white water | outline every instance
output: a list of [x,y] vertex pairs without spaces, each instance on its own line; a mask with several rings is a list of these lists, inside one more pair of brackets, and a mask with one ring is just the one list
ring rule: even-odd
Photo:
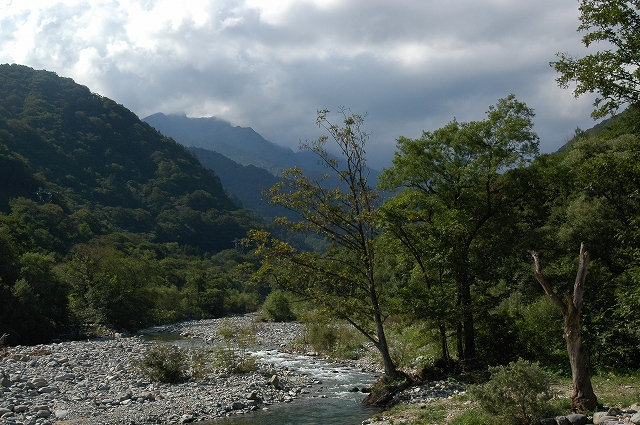
[[[264,350],[262,351],[252,351],[252,355],[258,357],[260,363],[274,364],[296,372],[306,374],[321,382],[305,389],[305,393],[299,394],[291,403],[281,403],[269,406],[267,410],[260,410],[244,414],[234,414],[228,417],[198,423],[204,425],[312,425],[355,425],[372,416],[381,409],[360,404],[367,394],[350,391],[356,387],[360,389],[370,386],[378,379],[379,375],[325,361],[312,356],[298,355],[278,352],[277,350]],[[185,338],[175,334],[165,333],[145,334],[147,340],[187,347],[196,347],[206,345],[200,338]]]

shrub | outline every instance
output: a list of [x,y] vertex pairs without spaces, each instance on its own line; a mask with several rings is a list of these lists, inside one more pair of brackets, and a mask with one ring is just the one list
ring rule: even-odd
[[213,349],[215,367],[230,373],[248,373],[257,369],[255,358],[252,356],[249,350],[255,341],[255,335],[251,328],[237,328],[229,324],[226,320],[221,327],[217,330],[218,334],[222,337],[224,345]]
[[554,395],[551,386],[554,380],[554,376],[540,367],[538,363],[533,363],[520,359],[516,362],[512,362],[507,366],[500,366],[488,369],[491,374],[490,380],[484,384],[470,387],[469,391],[472,398],[476,400],[486,413],[503,418],[519,425],[527,425],[533,423],[551,410],[550,401]]
[[168,345],[154,345],[146,350],[140,368],[142,373],[150,379],[154,381],[169,383],[179,381],[188,377],[187,370],[187,357],[185,352],[176,346]]
[[290,303],[283,291],[277,290],[273,291],[267,296],[263,305],[263,314],[267,320],[277,322],[283,322],[295,320],[296,318],[290,307]]
[[6,339],[8,338],[8,334],[4,333],[0,338],[0,360],[4,358],[7,354],[8,353],[8,349],[6,343]]
[[306,326],[306,342],[313,347],[314,350],[320,352],[327,352],[332,350],[336,344],[338,337],[335,327],[326,324],[312,323]]

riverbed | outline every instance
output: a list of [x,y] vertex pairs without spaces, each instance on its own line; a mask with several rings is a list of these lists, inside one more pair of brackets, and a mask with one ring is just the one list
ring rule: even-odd
[[[260,418],[260,424],[278,416],[277,423],[312,423],[314,417],[323,418],[323,424],[359,423],[371,413],[359,403],[365,394],[353,389],[371,384],[378,375],[355,364],[334,363],[317,357],[282,352],[290,342],[301,335],[302,327],[299,323],[281,324],[256,323],[253,316],[240,316],[229,319],[188,322],[154,330],[183,335],[175,338],[175,343],[184,346],[216,343],[219,339],[215,330],[220,326],[252,326],[256,337],[255,355],[259,366],[257,371],[245,374],[212,373],[200,381],[189,381],[172,384],[151,383],[140,372],[138,366],[149,344],[174,342],[149,341],[142,336],[108,338],[24,347],[11,347],[8,357],[0,361],[0,413],[1,423],[35,425],[58,424],[113,424],[184,423],[225,418]],[[294,419],[306,416],[305,422],[290,422],[285,412],[291,412]],[[345,411],[357,412],[353,421],[345,416]],[[332,419],[331,414],[338,414],[337,422]],[[341,413],[338,405],[346,406]]]

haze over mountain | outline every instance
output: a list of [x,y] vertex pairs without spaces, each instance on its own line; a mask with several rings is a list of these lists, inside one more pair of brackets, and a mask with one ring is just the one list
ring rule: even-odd
[[190,118],[185,115],[166,115],[162,113],[157,113],[142,119],[165,135],[188,147],[195,147],[217,152],[242,165],[253,165],[264,169],[275,175],[280,175],[283,169],[297,166],[306,171],[319,172],[323,169],[318,165],[317,156],[310,152],[305,151],[295,152],[291,149],[266,140],[259,134],[249,127],[233,126],[229,123],[215,117],[201,118]]

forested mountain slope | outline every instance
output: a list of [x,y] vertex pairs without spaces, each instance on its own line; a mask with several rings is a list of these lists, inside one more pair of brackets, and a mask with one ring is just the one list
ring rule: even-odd
[[244,237],[249,229],[262,226],[257,216],[235,204],[226,193],[214,172],[202,166],[189,150],[141,121],[128,109],[52,72],[38,71],[21,65],[0,65],[0,300],[0,335],[8,334],[7,344],[31,344],[49,341],[53,338],[101,335],[107,329],[128,330],[193,318],[216,317],[255,310],[265,295],[265,288],[247,283],[247,278],[238,273],[237,266],[255,260],[236,249],[235,240]]
[[237,207],[225,192],[218,178],[212,171],[205,169],[189,151],[171,139],[163,136],[124,107],[56,74],[16,65],[1,65],[0,70],[0,175],[3,183],[0,189],[0,211],[9,211],[10,198],[22,197],[39,202],[49,202],[59,205],[67,212],[89,207],[99,212],[100,217],[126,231],[152,233],[158,242],[173,241],[210,252],[232,247],[232,240],[243,235],[253,223],[251,215]]

